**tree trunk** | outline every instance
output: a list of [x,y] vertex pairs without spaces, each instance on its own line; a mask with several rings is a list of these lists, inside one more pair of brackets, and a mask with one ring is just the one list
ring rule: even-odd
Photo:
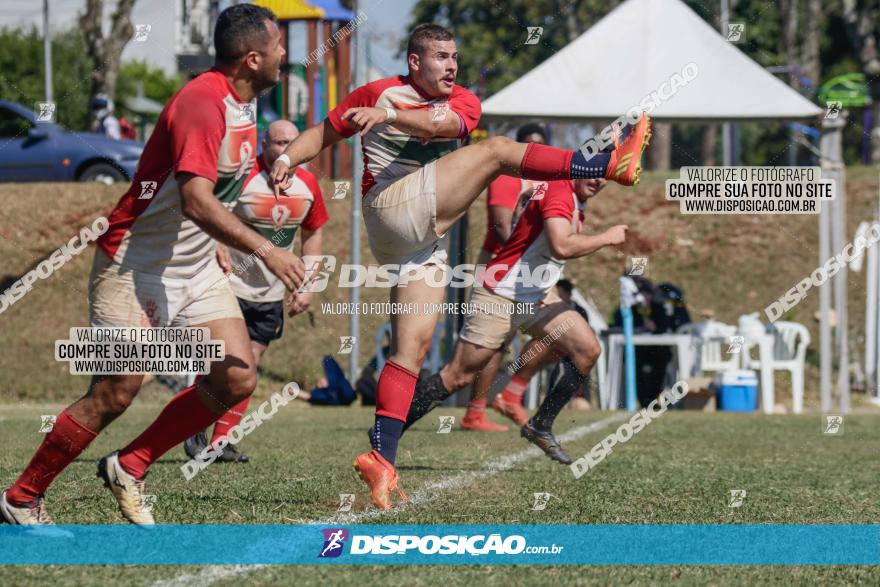
[[821,0],[807,0],[807,13],[802,45],[801,67],[803,76],[810,79],[815,88],[821,86],[821,67],[820,54],[821,26],[824,17]]
[[[80,27],[86,40],[88,56],[92,59],[94,67],[91,77],[91,97],[103,92],[112,98],[114,96],[121,60],[121,53],[134,34],[134,28],[131,21],[131,15],[135,0],[120,0],[111,18],[111,25],[109,35],[105,36],[103,30],[103,0],[87,0],[85,13],[80,17]],[[90,127],[95,125],[94,115],[90,110]]]
[[703,166],[716,166],[716,160],[718,126],[715,124],[708,124],[703,127],[701,150],[701,160]]
[[872,107],[874,128],[871,135],[870,164],[880,164],[880,126],[878,100],[880,100],[880,54],[875,36],[876,32],[876,24],[880,19],[880,0],[869,0],[865,2],[856,2],[856,0],[843,0],[843,18],[851,41],[853,45],[862,70],[869,82],[869,91],[874,102]]
[[[799,0],[779,0],[779,16],[781,20],[782,40],[782,48],[785,64],[791,66],[798,66],[799,54],[797,47]],[[798,92],[800,87],[800,83],[796,72],[789,73],[789,85]]]
[[672,123],[661,123],[653,122],[653,135],[650,147],[647,150],[647,167],[652,170],[659,170],[664,171],[670,169],[671,165]]

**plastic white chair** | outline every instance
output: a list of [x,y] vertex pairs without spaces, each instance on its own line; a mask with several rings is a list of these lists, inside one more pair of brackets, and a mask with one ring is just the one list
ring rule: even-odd
[[[771,361],[771,367],[774,371],[781,370],[790,372],[792,383],[792,402],[793,412],[797,414],[801,413],[803,409],[804,381],[805,355],[811,339],[808,329],[800,323],[780,321],[770,326],[768,331],[774,333],[773,357]],[[759,369],[761,365],[760,359],[752,359],[748,349],[744,349],[743,360],[745,367],[752,369]]]
[[699,362],[696,372],[736,370],[740,368],[740,354],[726,353],[731,343],[731,337],[737,333],[737,327],[712,320],[704,322],[685,324],[678,329],[677,334],[689,334],[695,337],[695,341],[699,346],[697,354]]

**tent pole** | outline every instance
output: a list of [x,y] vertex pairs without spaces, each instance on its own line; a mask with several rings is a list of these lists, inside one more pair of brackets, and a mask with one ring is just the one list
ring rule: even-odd
[[[733,161],[732,141],[733,139],[732,124],[728,122],[722,123],[722,160],[724,166],[733,166]],[[728,39],[729,29],[729,0],[721,0],[720,19],[721,34]]]
[[[831,284],[826,280],[819,288],[820,314],[820,391],[821,409],[824,414],[832,410],[832,375],[833,367],[830,314],[831,316]],[[820,203],[819,226],[819,255],[818,266],[822,267],[831,255],[830,233],[831,229],[831,209],[833,202],[825,202]],[[832,176],[832,152],[831,119],[823,119],[823,135],[820,142],[822,171],[823,179]]]

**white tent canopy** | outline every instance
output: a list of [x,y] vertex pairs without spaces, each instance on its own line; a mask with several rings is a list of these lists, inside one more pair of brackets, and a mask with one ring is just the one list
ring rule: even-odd
[[[822,110],[765,70],[717,32],[680,0],[628,0],[552,57],[484,102],[483,114],[488,117],[596,120],[614,119],[639,103],[666,83],[676,74],[681,74],[687,64],[695,63],[698,69],[696,77],[652,111],[652,118],[663,121],[710,120],[799,119],[817,116]],[[750,32],[746,24],[745,35]]]

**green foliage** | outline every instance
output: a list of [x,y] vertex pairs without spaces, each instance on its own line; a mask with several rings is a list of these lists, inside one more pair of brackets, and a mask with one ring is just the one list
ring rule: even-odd
[[[79,130],[86,128],[89,100],[91,63],[86,54],[85,44],[79,31],[73,30],[54,35],[52,42],[54,101],[58,104],[57,113],[59,123],[70,129]],[[18,103],[30,108],[37,102],[44,101],[43,46],[42,35],[34,28],[28,31],[5,29],[0,30],[0,98]]]
[[[54,35],[52,42],[54,100],[57,104],[58,123],[72,130],[87,130],[91,83],[89,77],[94,66],[86,53],[86,46],[80,31],[72,29]],[[43,52],[42,33],[35,28],[29,30],[0,29],[0,99],[16,102],[32,109],[35,103],[44,101]],[[119,109],[126,98],[136,95],[138,81],[144,85],[144,95],[164,104],[182,85],[178,76],[167,76],[162,70],[153,68],[143,62],[127,62],[122,65],[114,98]]]
[[114,99],[116,103],[117,110],[123,109],[125,100],[137,95],[137,86],[139,82],[143,87],[143,96],[165,104],[182,85],[182,81],[178,75],[168,76],[163,70],[150,67],[145,61],[128,61],[121,66]]

